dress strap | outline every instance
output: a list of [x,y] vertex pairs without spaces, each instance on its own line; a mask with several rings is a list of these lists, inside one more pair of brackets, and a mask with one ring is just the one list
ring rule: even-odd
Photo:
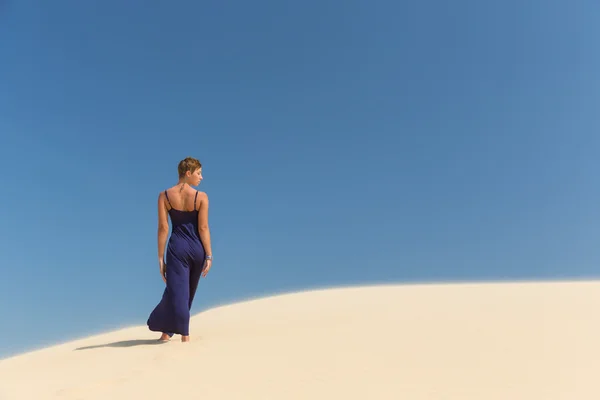
[[170,209],[172,209],[173,208],[168,197],[167,191],[165,189],[164,193]]
[[198,194],[198,192],[197,190],[195,195],[194,202],[194,210],[196,210],[196,202]]

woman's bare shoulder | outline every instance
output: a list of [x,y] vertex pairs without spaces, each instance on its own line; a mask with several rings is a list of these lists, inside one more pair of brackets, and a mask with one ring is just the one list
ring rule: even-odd
[[166,188],[160,191],[158,195],[159,199],[165,199],[178,198],[179,192],[178,194],[177,185]]
[[170,187],[162,190],[161,192],[164,196],[165,193],[170,196],[173,195],[178,195],[182,194],[187,195],[192,194],[195,192],[192,188],[177,184],[175,185]]
[[174,187],[168,187],[170,188],[165,188],[160,191],[159,194],[160,195],[164,196],[166,192],[171,192]]

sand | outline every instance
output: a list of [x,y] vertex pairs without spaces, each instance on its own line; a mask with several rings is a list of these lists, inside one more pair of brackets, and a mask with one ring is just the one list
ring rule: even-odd
[[177,399],[244,400],[340,399],[481,400],[573,400],[600,399],[600,282],[552,282],[391,285],[332,289],[282,295],[215,308],[192,317],[191,343],[181,343],[177,335],[170,343],[156,344],[157,334],[148,331],[145,326],[129,328],[47,348],[0,361],[0,400],[37,400],[52,399],[85,400]]

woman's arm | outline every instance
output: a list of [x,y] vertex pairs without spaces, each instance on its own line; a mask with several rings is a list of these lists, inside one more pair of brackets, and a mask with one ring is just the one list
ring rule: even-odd
[[161,192],[158,199],[158,257],[159,261],[164,261],[164,256],[166,243],[169,231],[168,219],[166,207],[164,201],[164,194],[165,193]]
[[198,217],[198,229],[201,241],[203,245],[205,252],[206,256],[212,256],[211,242],[210,237],[210,232],[208,222],[208,211],[209,203],[207,194],[203,192],[200,192],[200,205]]

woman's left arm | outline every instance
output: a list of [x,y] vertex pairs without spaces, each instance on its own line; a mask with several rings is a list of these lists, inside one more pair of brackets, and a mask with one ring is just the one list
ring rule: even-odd
[[159,263],[164,262],[164,256],[167,238],[168,237],[169,229],[168,218],[164,200],[164,194],[165,193],[161,192],[158,199],[158,238],[158,257]]

